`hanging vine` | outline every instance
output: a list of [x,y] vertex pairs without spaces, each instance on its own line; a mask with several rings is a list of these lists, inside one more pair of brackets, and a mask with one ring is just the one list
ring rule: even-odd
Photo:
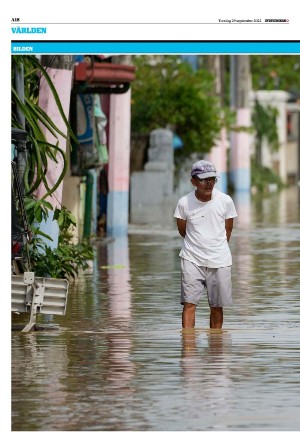
[[276,120],[278,115],[278,110],[270,105],[264,106],[256,99],[254,109],[252,115],[252,122],[254,126],[255,130],[255,140],[256,162],[261,165],[262,157],[262,145],[264,140],[266,140],[271,151],[274,152],[278,151],[279,147],[279,139]]

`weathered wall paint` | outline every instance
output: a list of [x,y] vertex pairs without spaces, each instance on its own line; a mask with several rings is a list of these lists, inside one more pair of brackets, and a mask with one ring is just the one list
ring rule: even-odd
[[[247,131],[234,132],[231,139],[231,179],[234,185],[236,192],[243,191],[250,191],[251,185],[251,156],[250,158],[251,136]],[[249,108],[237,109],[237,120],[236,125],[239,127],[250,127],[251,123],[251,113]]]
[[[59,69],[47,68],[47,72],[55,86],[65,114],[68,118],[69,113],[71,86],[72,88],[72,71]],[[46,81],[42,77],[40,86],[39,105],[52,120],[55,124],[62,132],[66,133],[66,126],[61,116],[52,93]],[[52,220],[53,212],[49,212],[49,218],[41,224],[40,229],[44,232],[52,237],[52,242],[45,240],[51,248],[57,247],[58,239],[58,228],[56,222]],[[58,163],[48,159],[47,181],[51,188],[56,183],[62,171],[61,157],[58,153],[57,157]],[[52,204],[54,209],[61,206],[62,197],[63,181],[52,195],[47,198],[48,202]],[[49,143],[56,144],[57,140],[45,127],[44,132]],[[36,192],[37,198],[42,198],[47,191],[42,183]],[[62,136],[58,135],[59,147],[66,152],[66,141]]]
[[130,165],[130,128],[131,90],[121,95],[111,95],[110,100],[109,131],[109,156],[108,177],[109,191],[108,196],[107,219],[107,234],[110,236],[120,236],[126,234],[128,229],[128,211],[129,189]]

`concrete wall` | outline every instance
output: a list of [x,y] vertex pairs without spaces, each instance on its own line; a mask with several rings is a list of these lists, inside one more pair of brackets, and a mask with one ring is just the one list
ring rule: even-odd
[[158,222],[161,213],[161,209],[171,209],[174,204],[174,163],[173,134],[170,130],[162,129],[158,129],[151,132],[150,137],[150,145],[148,149],[148,161],[145,165],[144,171],[138,172],[133,172],[131,176],[130,195],[130,219],[131,223],[137,223]]

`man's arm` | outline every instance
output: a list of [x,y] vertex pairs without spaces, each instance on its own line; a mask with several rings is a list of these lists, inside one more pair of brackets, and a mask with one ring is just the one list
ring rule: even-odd
[[176,218],[177,222],[177,226],[179,233],[182,237],[185,237],[186,233],[186,220],[181,220],[183,219]]
[[233,218],[230,218],[225,220],[225,226],[227,241],[229,242],[231,235],[233,227]]

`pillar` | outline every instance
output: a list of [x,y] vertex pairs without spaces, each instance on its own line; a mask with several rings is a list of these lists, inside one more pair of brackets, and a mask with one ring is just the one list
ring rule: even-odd
[[[223,127],[220,132],[220,136],[216,142],[216,145],[212,148],[210,152],[206,157],[206,159],[213,163],[216,167],[218,175],[218,181],[216,185],[217,189],[224,193],[227,193],[227,142],[226,129]],[[214,76],[215,81],[214,90],[215,94],[218,99],[220,106],[224,106],[224,56],[218,55],[210,55],[205,57],[206,63],[206,67]]]
[[[249,103],[250,79],[250,62],[249,55],[232,55],[231,60],[231,107],[236,110],[236,127],[244,127],[249,128],[251,125],[251,113]],[[251,186],[251,137],[248,131],[238,131],[231,134],[231,145],[230,168],[231,178],[236,192],[250,192]]]
[[228,189],[227,172],[227,144],[226,129],[222,127],[221,131],[220,138],[217,143],[212,149],[210,153],[205,158],[214,164],[217,170],[218,181],[216,185],[217,189],[226,194]]
[[[47,68],[47,72],[51,79],[55,87],[64,111],[65,115],[69,116],[69,110],[72,81],[72,69],[67,69]],[[60,113],[51,90],[46,80],[42,77],[40,86],[39,101],[39,105],[52,120],[54,123],[63,133],[67,133],[66,125]],[[51,237],[52,241],[45,239],[45,241],[51,249],[57,248],[58,242],[59,229],[56,221],[53,221],[53,211],[49,211],[49,215],[47,219],[41,223],[40,230]],[[48,158],[48,165],[46,178],[51,189],[56,183],[62,171],[62,159],[60,154],[57,154],[57,163]],[[60,208],[62,199],[63,181],[52,195],[47,197],[47,201],[55,208]],[[45,128],[45,136],[48,142],[55,145],[58,139],[59,147],[66,153],[66,139],[57,133],[57,140],[49,130]],[[42,198],[47,192],[42,182],[36,193],[38,198]]]
[[[240,131],[236,132],[233,132],[231,140],[232,144],[231,149],[231,175],[234,186],[236,192],[250,191],[251,187],[251,155],[250,151],[251,143],[251,137],[249,133],[245,131]],[[236,122],[237,127],[251,127],[251,113],[249,108],[241,108],[237,109]]]
[[108,176],[108,184],[109,188],[107,210],[107,232],[108,236],[117,237],[127,234],[128,227],[129,191],[130,163],[130,130],[131,90],[123,94],[115,95],[111,95],[110,100],[109,131],[109,153]]

